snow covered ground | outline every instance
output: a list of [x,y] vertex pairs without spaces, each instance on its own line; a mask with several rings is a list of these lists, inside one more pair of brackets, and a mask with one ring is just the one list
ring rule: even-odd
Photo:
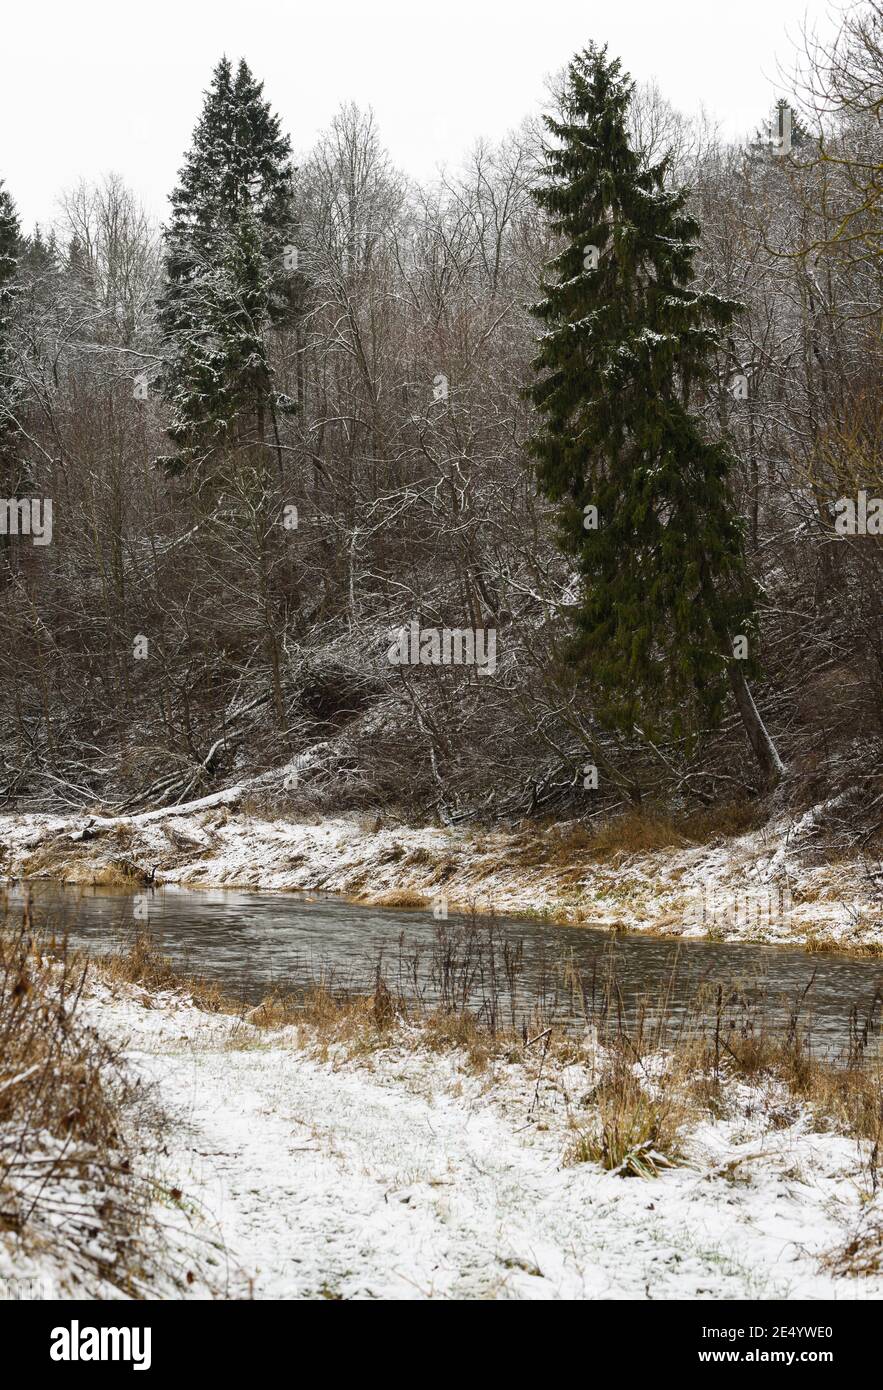
[[[339,1049],[324,1058],[289,1029],[270,1034],[234,1018],[202,1013],[174,994],[148,995],[134,986],[96,984],[86,1004],[101,1029],[126,1043],[128,1061],[152,1087],[153,1100],[164,1112],[162,1172],[194,1215],[193,1240],[201,1246],[220,1237],[228,1253],[209,1268],[220,1296],[268,1298],[781,1299],[804,1297],[880,1298],[883,1277],[837,1278],[823,1267],[822,1257],[883,1219],[883,1197],[867,1197],[857,1143],[842,1136],[814,1132],[806,1111],[760,1089],[737,1088],[727,1118],[699,1123],[687,1136],[687,1164],[651,1180],[616,1177],[592,1163],[562,1164],[592,1078],[585,1065],[547,1063],[537,1087],[537,1059],[526,1064],[498,1062],[477,1076],[461,1054],[435,1054],[400,1044],[347,1058]],[[201,1278],[191,1292],[205,1297]]]
[[[866,1236],[875,1250],[883,1240],[883,1196],[870,1197],[856,1141],[816,1130],[806,1109],[772,1092],[733,1085],[725,1117],[694,1122],[684,1141],[688,1162],[651,1181],[619,1178],[592,1163],[564,1164],[592,1080],[584,1066],[547,1065],[537,1088],[534,1059],[473,1074],[463,1056],[403,1045],[323,1058],[290,1031],[271,1033],[230,1017],[204,1014],[174,994],[147,995],[135,987],[95,983],[85,1003],[100,1031],[123,1041],[129,1065],[144,1079],[163,1124],[163,1152],[144,1131],[145,1169],[181,1195],[158,1214],[160,1228],[176,1247],[171,1260],[157,1261],[156,1297],[603,1298],[880,1298],[883,1276],[836,1277],[825,1257]],[[262,819],[237,808],[236,790],[187,807],[122,820],[44,815],[0,816],[0,875],[114,883],[155,866],[157,880],[183,885],[322,890],[366,901],[438,904],[682,935],[794,943],[814,938],[863,951],[883,944],[883,880],[879,863],[820,863],[812,851],[822,811],[709,843],[592,858],[562,826],[501,831],[382,825],[342,818],[318,823]],[[30,1279],[39,1297],[72,1292],[53,1246],[26,1255],[0,1232],[0,1298],[5,1278]]]
[[405,895],[409,903],[512,914],[538,913],[555,920],[681,935],[711,935],[718,939],[800,943],[815,938],[845,949],[883,949],[883,863],[873,859],[825,863],[814,852],[825,817],[822,806],[796,819],[784,817],[755,832],[657,850],[595,857],[577,839],[568,844],[568,826],[493,831],[385,825],[375,829],[364,820],[337,818],[316,823],[254,817],[235,807],[243,792],[234,788],[185,807],[116,819],[38,815],[0,816],[0,875],[17,878],[42,877],[84,883],[118,881],[120,871],[156,869],[157,881],[192,886],[322,890],[381,905],[386,897]]

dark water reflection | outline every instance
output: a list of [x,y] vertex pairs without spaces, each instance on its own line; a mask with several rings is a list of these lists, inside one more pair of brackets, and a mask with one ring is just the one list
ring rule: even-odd
[[[130,942],[136,929],[147,928],[175,966],[221,984],[226,992],[256,1003],[272,989],[295,990],[323,981],[338,989],[359,989],[372,984],[378,963],[391,990],[428,1004],[439,998],[462,1000],[503,1022],[524,1023],[535,1009],[562,1022],[576,1023],[601,1008],[611,969],[615,970],[614,1007],[628,1024],[647,1003],[664,999],[667,1019],[674,1026],[694,1015],[697,992],[722,1000],[729,1022],[764,1018],[766,1027],[786,1028],[796,1006],[816,1048],[829,1054],[845,1050],[857,1027],[868,1030],[871,1051],[879,1049],[883,962],[832,956],[813,957],[798,949],[689,941],[679,943],[639,935],[612,937],[598,930],[513,920],[473,923],[454,914],[442,924],[427,911],[383,910],[305,895],[224,890],[203,891],[163,888],[136,896],[114,889],[80,888],[36,881],[29,887],[35,924],[68,932],[72,943],[95,952],[114,950]],[[18,884],[8,890],[9,911],[18,912],[25,898]]]

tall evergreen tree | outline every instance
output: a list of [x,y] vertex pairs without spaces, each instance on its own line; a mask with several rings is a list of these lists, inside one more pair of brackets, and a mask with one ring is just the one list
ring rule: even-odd
[[268,350],[267,331],[282,320],[287,307],[284,250],[292,235],[292,171],[290,143],[244,60],[234,75],[226,57],[217,66],[172,202],[172,216],[165,234],[166,285],[160,300],[160,321],[169,342],[163,388],[174,412],[169,432],[177,453],[161,460],[172,474],[189,474],[196,488],[223,480],[243,449],[263,451],[271,423],[275,427],[278,415],[293,408],[288,398],[275,390]]
[[595,697],[597,716],[609,726],[691,734],[699,724],[720,718],[728,680],[733,684],[756,753],[770,774],[781,767],[733,656],[733,642],[741,635],[754,647],[756,593],[743,559],[742,529],[727,483],[732,460],[725,442],[709,440],[690,404],[691,391],[714,379],[718,336],[740,307],[735,302],[690,289],[698,224],[686,211],[687,192],[665,189],[666,160],[644,167],[628,140],[626,122],[633,84],[604,48],[589,47],[570,62],[557,116],[548,117],[547,178],[534,195],[563,244],[542,285],[545,298],[532,309],[544,325],[530,395],[544,421],[531,443],[541,488],[560,509],[560,536],[564,549],[575,556],[582,581],[570,654]]

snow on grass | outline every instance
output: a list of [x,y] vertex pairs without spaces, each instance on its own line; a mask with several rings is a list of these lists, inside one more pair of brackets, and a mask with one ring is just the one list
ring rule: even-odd
[[87,1298],[176,1297],[201,1285],[199,1251],[207,1249],[205,1241],[194,1241],[174,1194],[156,1182],[149,1158],[158,1149],[148,1116],[142,1111],[142,1089],[99,1028],[92,1028],[80,1008],[83,977],[79,962],[39,957],[25,923],[17,932],[3,932],[0,948],[0,1297],[80,1297]]
[[269,1298],[647,1298],[756,1299],[881,1297],[883,1277],[834,1277],[822,1259],[883,1214],[880,1197],[867,1197],[857,1142],[835,1134],[814,1132],[805,1108],[773,1106],[760,1088],[738,1083],[725,1119],[695,1122],[684,1137],[684,1163],[653,1180],[620,1177],[592,1163],[564,1164],[576,1125],[586,1121],[587,1067],[548,1060],[537,1089],[535,1066],[497,1061],[477,1076],[458,1052],[430,1053],[411,1040],[347,1056],[338,1046],[323,1057],[291,1028],[269,1034],[230,1017],[205,1015],[172,994],[148,996],[136,988],[98,985],[87,1004],[100,1027],[126,1044],[126,1054],[165,1112],[166,1180],[182,1189],[188,1210],[203,1212],[206,1233],[222,1235],[229,1257],[216,1271],[223,1296]]

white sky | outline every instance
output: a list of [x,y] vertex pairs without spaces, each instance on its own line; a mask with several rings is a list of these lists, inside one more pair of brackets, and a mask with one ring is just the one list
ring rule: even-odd
[[531,0],[237,0],[22,0],[4,9],[2,32],[6,49],[0,58],[0,172],[17,203],[24,229],[53,220],[59,191],[112,170],[120,173],[154,215],[161,219],[214,66],[222,53],[247,59],[298,151],[305,151],[343,100],[373,106],[393,161],[412,175],[427,176],[442,162],[456,164],[478,136],[499,137],[543,103],[544,80],[590,40],[607,41],[636,79],[656,78],[664,95],[686,112],[703,104],[730,137],[754,131],[777,95],[777,59],[788,67],[805,17],[823,33],[831,29],[830,7],[820,0]]

